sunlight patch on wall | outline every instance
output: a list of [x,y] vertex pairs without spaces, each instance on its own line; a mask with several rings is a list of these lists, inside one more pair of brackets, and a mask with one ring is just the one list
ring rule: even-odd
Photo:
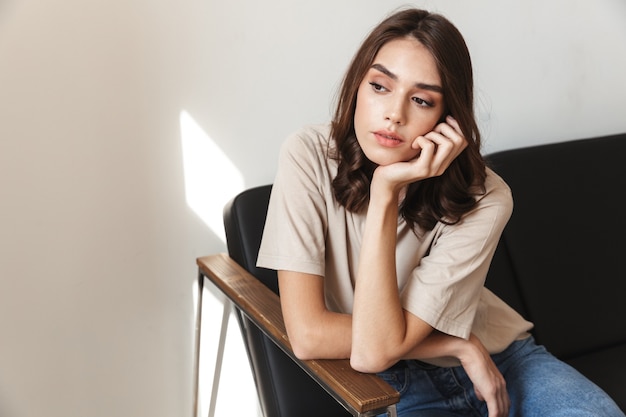
[[185,186],[187,204],[224,243],[225,237],[222,215],[224,205],[233,197],[244,189],[244,180],[242,174],[227,156],[191,116],[187,111],[183,110],[180,115],[180,124],[183,155]]

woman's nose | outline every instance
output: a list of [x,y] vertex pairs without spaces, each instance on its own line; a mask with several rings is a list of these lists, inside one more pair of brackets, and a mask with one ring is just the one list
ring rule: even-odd
[[405,123],[405,111],[403,103],[400,103],[399,100],[391,100],[386,110],[385,116],[385,120],[387,120],[394,124],[401,125]]

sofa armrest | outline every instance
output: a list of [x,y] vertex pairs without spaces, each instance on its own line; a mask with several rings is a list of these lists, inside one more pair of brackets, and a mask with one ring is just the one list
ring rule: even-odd
[[286,331],[281,310],[280,301],[277,295],[239,265],[226,254],[217,254],[196,259],[200,274],[208,279],[297,364],[332,396],[355,416],[376,415],[390,409],[395,416],[395,405],[399,400],[399,393],[375,375],[360,373],[352,369],[348,360],[299,360],[293,353]]

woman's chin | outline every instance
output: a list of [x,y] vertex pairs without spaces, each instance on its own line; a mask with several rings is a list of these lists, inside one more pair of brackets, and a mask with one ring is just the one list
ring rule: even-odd
[[371,155],[373,156],[366,155],[370,161],[379,166],[386,166],[402,162],[407,162],[417,157],[419,153],[416,152],[414,155],[401,155],[403,156],[396,155]]

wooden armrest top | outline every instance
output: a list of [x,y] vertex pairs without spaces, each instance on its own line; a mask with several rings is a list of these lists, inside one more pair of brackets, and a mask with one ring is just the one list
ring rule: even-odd
[[221,291],[253,322],[312,377],[340,402],[358,413],[363,413],[384,408],[397,403],[399,399],[399,393],[376,375],[360,373],[352,369],[348,360],[310,360],[304,361],[297,359],[293,353],[287,335],[282,315],[279,297],[271,290],[234,261],[226,253],[197,258],[197,264],[202,275],[208,279]]

